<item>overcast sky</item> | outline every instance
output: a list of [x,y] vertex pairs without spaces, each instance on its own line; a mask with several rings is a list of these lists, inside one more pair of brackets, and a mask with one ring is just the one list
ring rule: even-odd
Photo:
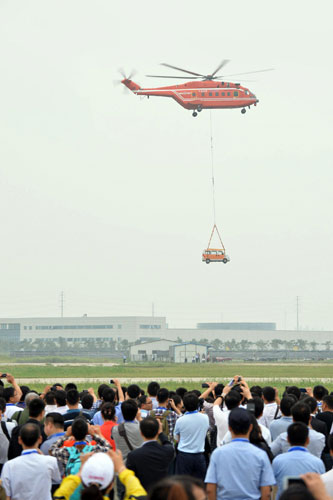
[[[333,330],[332,125],[332,32],[333,0],[268,2],[264,0],[229,2],[170,1],[116,2],[109,0],[0,0],[0,178],[1,244],[0,317],[60,315],[60,291],[65,293],[65,316],[150,315],[155,303],[155,315],[166,316],[170,327],[190,327],[201,321],[275,321],[280,329],[296,327],[296,299],[299,295],[301,328]],[[205,264],[200,260],[213,226],[210,163],[209,111],[203,111],[197,118],[170,99],[142,99],[114,85],[120,66],[127,72],[138,70],[134,80],[143,86],[165,86],[169,81],[145,78],[145,74],[167,73],[158,63],[165,62],[201,73],[211,73],[223,58],[230,58],[225,74],[275,67],[275,71],[251,76],[239,81],[256,94],[260,103],[243,115],[237,110],[213,110],[212,115],[214,134],[217,223],[231,261],[227,264]]]

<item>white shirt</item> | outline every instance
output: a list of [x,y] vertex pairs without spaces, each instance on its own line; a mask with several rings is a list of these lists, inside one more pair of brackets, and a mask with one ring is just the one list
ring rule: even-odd
[[[271,443],[271,437],[270,432],[266,427],[258,423],[259,427],[260,427],[262,436],[265,440],[268,445],[272,444]],[[228,431],[225,435],[223,441],[222,439],[221,445],[224,445],[231,442],[232,441],[232,437],[230,431]]]
[[[0,427],[0,464],[4,464],[7,460],[7,455],[8,451],[9,443],[8,439],[4,433],[3,432],[1,424]],[[13,428],[17,425],[16,422],[8,422],[2,421],[5,423],[8,434],[11,436]]]
[[57,407],[58,409],[57,405],[46,405],[45,408],[45,417],[48,413],[57,412]]
[[271,423],[274,419],[276,414],[276,418],[282,415],[279,409],[277,413],[277,404],[278,403],[274,402],[273,403],[269,403],[264,405],[263,416],[259,419],[259,423],[263,425],[267,428],[269,429]]
[[63,415],[68,411],[68,407],[66,404],[65,406],[57,407],[53,410],[53,411],[58,413],[62,415]]
[[325,485],[327,492],[329,496],[333,496],[333,469],[331,469],[331,470],[321,475],[321,479],[322,479]]
[[217,442],[216,440],[217,447],[221,446],[222,441],[228,431],[229,427],[228,424],[228,420],[230,411],[229,410],[225,411],[222,411],[220,407],[218,405],[214,405],[216,406],[213,406],[213,414],[217,428]]
[[52,481],[57,484],[61,483],[61,478],[56,457],[40,455],[36,450],[24,450],[20,456],[5,463],[1,474],[2,484],[6,492],[7,496],[11,497],[11,500],[37,500],[52,500],[51,491]]
[[6,409],[4,415],[5,419],[3,420],[8,420],[6,419],[11,418],[14,413],[18,411],[23,411],[23,408],[18,407],[15,405],[10,403],[6,403]]

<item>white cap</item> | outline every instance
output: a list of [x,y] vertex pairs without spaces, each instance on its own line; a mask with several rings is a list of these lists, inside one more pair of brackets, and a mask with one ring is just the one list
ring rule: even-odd
[[101,490],[107,488],[113,480],[114,476],[114,465],[112,459],[105,453],[101,452],[97,452],[92,455],[84,464],[81,471],[81,479],[85,486],[89,486],[92,484],[97,484]]

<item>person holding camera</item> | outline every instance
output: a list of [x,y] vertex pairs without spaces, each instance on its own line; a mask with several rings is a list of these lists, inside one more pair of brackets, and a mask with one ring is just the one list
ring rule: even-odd
[[209,420],[207,415],[199,412],[199,399],[197,395],[192,392],[185,394],[183,402],[185,409],[185,414],[177,420],[174,432],[174,437],[178,442],[178,453],[176,459],[176,474],[193,476],[203,480],[206,473],[206,462],[204,454],[206,436],[209,426]]

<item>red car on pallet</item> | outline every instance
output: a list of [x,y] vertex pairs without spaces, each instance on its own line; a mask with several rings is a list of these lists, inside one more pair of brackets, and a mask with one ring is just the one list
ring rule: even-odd
[[225,254],[224,250],[220,249],[217,249],[209,248],[205,250],[204,249],[202,256],[202,261],[204,261],[208,264],[211,262],[222,262],[226,264],[226,263],[230,261],[230,257]]

